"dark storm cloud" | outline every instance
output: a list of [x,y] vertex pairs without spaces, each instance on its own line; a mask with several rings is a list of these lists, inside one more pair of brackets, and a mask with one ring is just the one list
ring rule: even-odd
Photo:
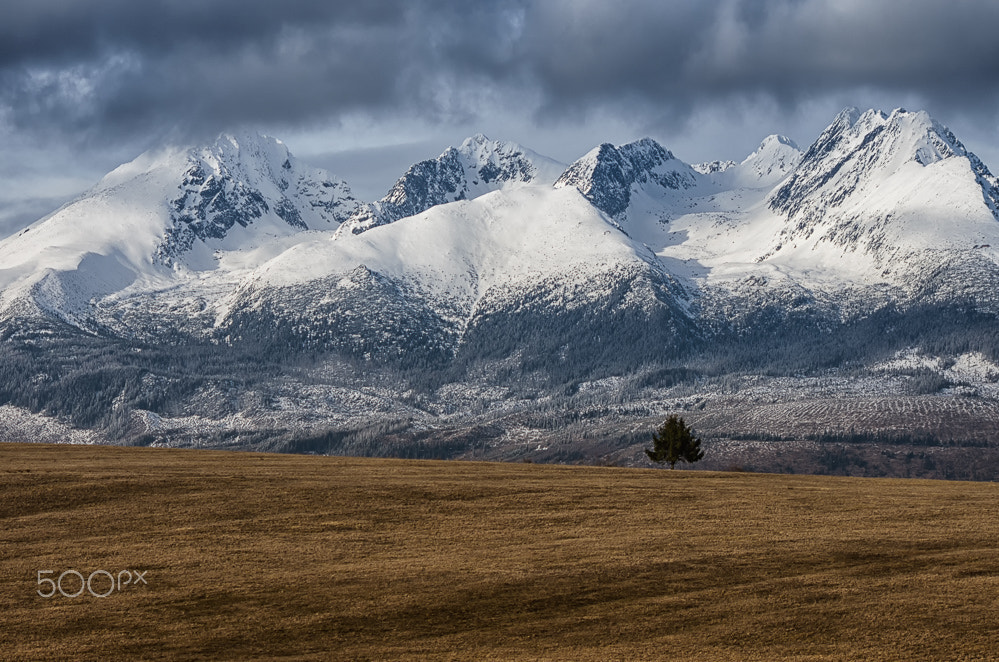
[[765,97],[789,108],[819,96],[871,88],[927,100],[928,104],[995,116],[999,90],[999,4],[993,0],[717,0],[630,1],[540,0],[507,1],[385,0],[346,2],[291,0],[279,2],[225,0],[136,2],[132,0],[18,0],[6,3],[0,25],[0,119],[19,130],[68,136],[131,139],[169,127],[204,134],[242,123],[308,123],[356,112],[378,117],[419,116],[443,122],[485,114],[497,100],[527,115],[584,117],[596,110],[683,118],[695,107]]
[[18,128],[43,130],[60,129],[68,133],[127,136],[174,125],[194,130],[213,131],[233,124],[281,119],[293,122],[353,108],[375,108],[392,104],[398,74],[409,66],[413,52],[411,22],[417,5],[403,0],[384,0],[349,3],[286,1],[280,3],[213,0],[202,2],[137,2],[117,0],[46,0],[19,4],[6,12],[0,27],[0,107]]
[[531,70],[536,74],[551,107],[581,107],[619,97],[681,110],[700,104],[761,95],[792,104],[818,96],[868,87],[960,104],[994,104],[999,86],[999,43],[994,34],[999,21],[999,4],[993,0],[758,0],[708,2],[681,0],[668,3],[611,3],[548,2],[536,4],[525,40]]
[[3,21],[0,25],[0,66],[36,61],[43,62],[92,57],[109,48],[137,49],[152,54],[176,51],[190,45],[210,44],[216,49],[224,50],[234,44],[271,40],[284,25],[317,25],[333,23],[365,25],[391,24],[397,22],[406,3],[399,0],[372,0],[354,3],[319,2],[312,0],[285,0],[278,2],[255,0],[211,0],[199,2],[160,0],[137,2],[133,0],[33,0],[26,2],[15,1],[5,5]]

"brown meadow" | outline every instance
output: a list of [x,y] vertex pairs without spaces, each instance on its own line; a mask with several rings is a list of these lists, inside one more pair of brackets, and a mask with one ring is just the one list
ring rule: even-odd
[[[999,658],[999,484],[458,462],[430,462],[130,448],[0,444],[0,658],[7,660],[251,660],[262,659],[319,660],[982,660]],[[143,571],[146,584],[122,586],[107,597],[40,597],[39,570],[81,573]],[[63,581],[67,594],[83,587],[73,575]],[[95,593],[107,592],[107,576],[97,575]]]

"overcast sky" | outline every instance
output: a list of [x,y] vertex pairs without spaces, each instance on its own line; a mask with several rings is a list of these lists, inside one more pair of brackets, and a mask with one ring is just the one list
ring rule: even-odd
[[0,232],[34,219],[96,182],[104,172],[158,144],[205,142],[224,130],[251,127],[280,138],[303,160],[332,168],[364,198],[378,197],[411,162],[434,156],[474,131],[514,141],[568,162],[602,142],[623,143],[649,134],[687,162],[743,158],[769,133],[784,133],[806,147],[844,106],[926,109],[996,171],[999,167],[999,5],[996,0],[426,0],[198,0],[4,0],[0,32]]

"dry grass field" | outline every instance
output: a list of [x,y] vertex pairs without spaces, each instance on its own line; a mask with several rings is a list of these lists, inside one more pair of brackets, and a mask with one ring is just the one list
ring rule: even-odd
[[[0,659],[7,660],[939,660],[999,660],[999,484],[448,462],[424,462],[125,448],[2,444],[0,453]],[[57,578],[66,571],[144,572],[145,584],[123,586],[106,597],[40,597],[51,589],[37,578]],[[110,591],[107,575],[96,574],[90,587],[98,594]],[[61,584],[68,595],[85,587],[70,573]]]

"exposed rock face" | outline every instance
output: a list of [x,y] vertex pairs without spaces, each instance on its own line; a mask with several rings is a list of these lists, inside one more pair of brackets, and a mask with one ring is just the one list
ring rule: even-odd
[[697,184],[697,172],[651,138],[647,138],[619,147],[604,143],[571,165],[555,183],[556,188],[572,186],[576,188],[597,207],[612,217],[619,217],[630,205],[633,187],[651,187],[678,191],[691,188]]
[[179,195],[170,201],[172,224],[167,228],[162,245],[157,249],[157,259],[167,265],[191,249],[197,240],[222,239],[237,225],[246,228],[270,211],[294,229],[333,229],[343,222],[358,205],[346,183],[321,170],[300,165],[280,141],[253,135],[232,136],[223,134],[211,147],[189,150],[187,159],[188,164],[179,186]]
[[360,206],[340,231],[359,234],[369,229],[420,213],[436,205],[475,198],[482,194],[512,185],[549,182],[555,172],[561,172],[562,165],[511,142],[492,141],[480,133],[465,140],[459,148],[450,147],[435,159],[425,160],[414,165],[401,177],[381,200]]

